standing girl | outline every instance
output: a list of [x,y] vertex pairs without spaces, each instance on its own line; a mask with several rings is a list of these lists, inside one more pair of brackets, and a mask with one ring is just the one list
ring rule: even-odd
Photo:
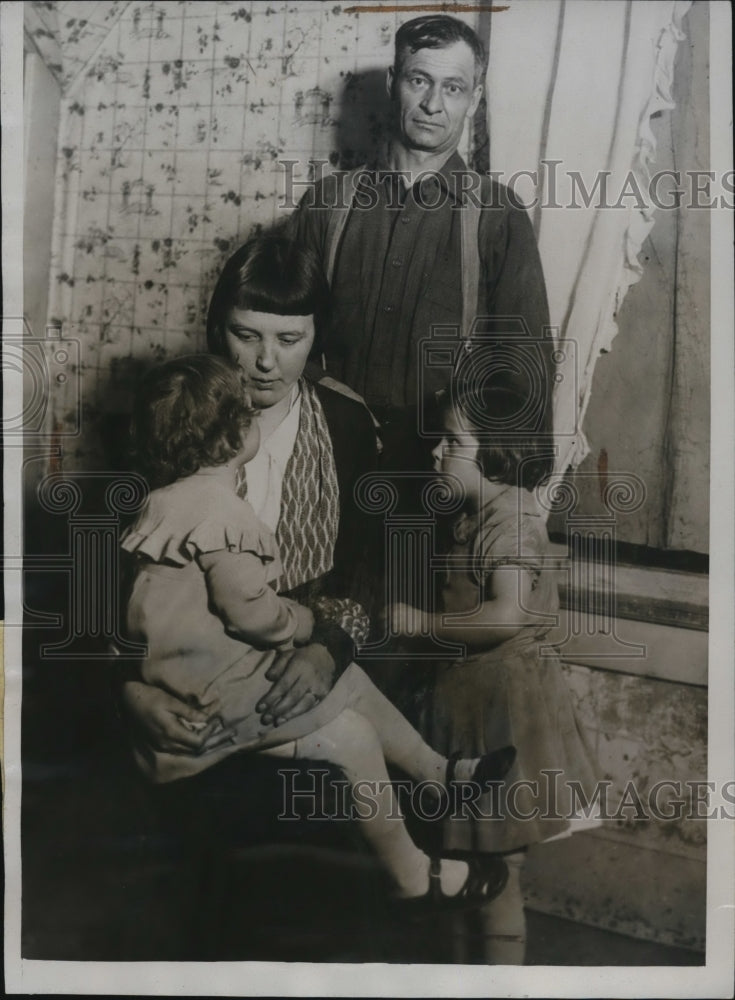
[[231,361],[205,355],[175,359],[151,371],[140,384],[134,416],[134,444],[139,463],[155,489],[121,544],[137,557],[137,571],[128,606],[128,632],[147,647],[141,678],[196,708],[216,701],[221,707],[221,724],[232,736],[226,744],[199,757],[136,748],[138,762],[151,779],[160,783],[190,777],[234,753],[258,751],[281,757],[328,760],[341,766],[352,785],[363,780],[368,812],[362,825],[367,839],[395,880],[402,897],[442,896],[473,898],[485,884],[493,895],[502,888],[506,873],[502,862],[487,867],[481,877],[463,861],[446,861],[439,871],[411,840],[400,817],[386,769],[386,758],[419,780],[436,782],[441,791],[453,783],[476,782],[480,785],[503,777],[515,756],[510,746],[477,759],[459,759],[448,772],[448,759],[434,752],[354,663],[347,668],[328,695],[312,709],[279,725],[264,721],[257,705],[272,687],[267,675],[279,651],[310,642],[314,620],[309,609],[276,593],[280,561],[273,533],[257,518],[249,502],[236,496],[236,480],[241,466],[255,458],[259,443],[258,423],[244,396],[239,370]]
[[464,495],[463,509],[451,528],[453,537],[437,611],[433,616],[397,603],[388,610],[392,626],[406,637],[428,630],[439,638],[464,644],[465,656],[440,667],[425,705],[422,731],[434,746],[457,748],[469,756],[481,754],[486,747],[507,743],[517,746],[517,758],[497,796],[482,796],[476,816],[454,816],[446,825],[444,849],[465,852],[503,852],[511,874],[505,891],[483,911],[484,931],[489,947],[485,957],[498,963],[521,964],[524,956],[525,930],[520,875],[526,847],[569,831],[573,810],[569,781],[577,782],[589,799],[596,779],[591,755],[576,720],[558,657],[543,641],[556,619],[558,599],[554,568],[547,559],[548,538],[544,516],[534,491],[552,472],[553,456],[547,437],[516,431],[527,400],[510,385],[499,381],[471,391],[457,390],[443,400],[443,437],[433,452],[435,471],[453,479]]

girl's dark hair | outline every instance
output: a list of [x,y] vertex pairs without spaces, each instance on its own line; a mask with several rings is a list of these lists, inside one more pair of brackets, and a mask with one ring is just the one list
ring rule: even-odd
[[237,454],[254,414],[245,397],[238,368],[228,360],[208,355],[192,355],[171,360],[149,371],[140,382],[136,395],[131,430],[135,463],[147,478],[152,488],[157,488],[194,473],[201,467],[221,465]]
[[256,236],[238,249],[227,261],[220,275],[211,298],[207,318],[207,340],[209,348],[215,355],[228,356],[225,338],[225,324],[231,308],[247,309],[280,315],[314,316],[315,338],[311,353],[318,356],[323,350],[329,319],[329,286],[319,260],[313,252],[301,244],[280,233],[269,233]]
[[532,490],[551,475],[554,465],[554,448],[551,428],[538,428],[532,414],[529,420],[529,400],[527,394],[505,379],[499,378],[487,384],[477,386],[455,385],[442,401],[444,413],[451,412],[458,424],[478,438],[478,458],[483,475],[488,479],[527,489]]

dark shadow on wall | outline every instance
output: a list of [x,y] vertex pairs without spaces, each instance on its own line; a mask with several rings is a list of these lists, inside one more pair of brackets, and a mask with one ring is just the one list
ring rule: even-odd
[[374,160],[378,151],[389,138],[393,113],[393,108],[386,89],[386,73],[384,69],[375,69],[359,73],[345,75],[342,91],[339,97],[339,117],[336,123],[338,166],[343,169],[351,169]]

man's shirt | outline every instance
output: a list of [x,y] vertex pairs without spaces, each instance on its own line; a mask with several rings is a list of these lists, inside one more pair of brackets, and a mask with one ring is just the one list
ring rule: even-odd
[[[438,173],[427,174],[408,189],[400,173],[372,170],[361,183],[338,248],[332,281],[332,320],[326,349],[329,370],[364,397],[369,407],[378,413],[414,405],[420,397],[446,387],[452,372],[451,364],[428,363],[422,346],[436,326],[460,328],[462,321],[461,225],[464,161],[456,152]],[[481,262],[477,309],[478,317],[520,317],[526,323],[532,341],[541,341],[549,315],[542,270],[532,226],[525,210],[513,206],[506,189],[485,176],[477,195],[483,201],[477,242]],[[325,264],[330,207],[340,195],[335,177],[327,176],[305,194],[293,220],[293,236],[314,250]],[[500,342],[508,324],[504,321],[483,323],[489,334]],[[550,395],[552,373],[549,344],[543,350],[546,387]],[[353,190],[345,184],[343,197],[350,198]]]

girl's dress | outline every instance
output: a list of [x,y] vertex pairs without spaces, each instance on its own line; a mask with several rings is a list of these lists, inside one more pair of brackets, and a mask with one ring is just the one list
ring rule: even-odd
[[428,697],[423,730],[428,742],[441,751],[458,750],[465,756],[476,757],[498,746],[514,744],[518,757],[502,786],[476,800],[481,819],[473,819],[468,806],[464,818],[453,818],[446,824],[445,847],[450,850],[510,851],[567,832],[573,803],[566,782],[577,782],[590,802],[596,777],[590,750],[576,720],[558,656],[543,645],[546,634],[555,623],[558,606],[556,575],[547,555],[548,537],[544,520],[533,493],[510,486],[471,516],[464,514],[453,524],[453,540],[441,593],[441,607],[444,612],[470,611],[482,602],[493,572],[515,572],[502,567],[521,566],[532,574],[532,589],[528,610],[540,615],[538,626],[523,627],[515,636],[492,648],[439,667],[432,696]]
[[340,713],[346,699],[345,684],[339,684],[317,707],[276,728],[262,723],[255,706],[273,685],[266,675],[278,652],[292,647],[297,623],[294,602],[276,594],[280,563],[274,535],[256,516],[250,504],[239,497],[216,476],[203,471],[152,492],[135,523],[122,538],[122,548],[137,556],[137,572],[128,604],[127,623],[131,637],[149,647],[142,666],[142,680],[161,687],[195,707],[217,700],[223,725],[234,731],[233,743],[200,756],[159,752],[142,742],[133,744],[137,761],[148,777],[159,783],[192,776],[240,749],[259,750],[282,744],[315,731]]

